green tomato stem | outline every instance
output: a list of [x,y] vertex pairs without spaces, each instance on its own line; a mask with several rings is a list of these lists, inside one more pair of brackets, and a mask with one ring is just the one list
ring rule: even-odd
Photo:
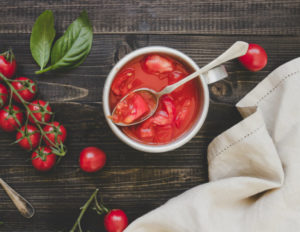
[[81,209],[81,213],[79,215],[74,225],[70,231],[71,232],[75,232],[78,226],[80,227],[80,223],[82,218],[89,207],[90,205],[96,197],[99,190],[100,189],[96,189],[94,192],[85,204],[79,209]]

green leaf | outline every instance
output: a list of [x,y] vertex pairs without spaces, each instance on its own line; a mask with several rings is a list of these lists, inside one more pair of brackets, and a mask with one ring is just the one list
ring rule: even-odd
[[52,11],[48,10],[46,10],[38,17],[33,27],[32,32],[30,39],[30,47],[32,55],[34,59],[41,68],[42,71],[49,61],[51,48],[56,32],[54,26],[54,17]]
[[[63,36],[58,39],[53,47],[51,54],[51,66],[44,70],[46,71],[60,69],[67,69],[74,68],[80,65],[85,59],[88,55],[92,46],[93,34],[91,23],[90,23],[86,12],[84,10],[79,17],[69,26]],[[36,74],[42,73],[44,71],[40,71]]]

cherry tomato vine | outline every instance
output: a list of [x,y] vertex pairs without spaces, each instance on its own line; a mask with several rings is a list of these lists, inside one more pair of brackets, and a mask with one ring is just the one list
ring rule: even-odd
[[[21,77],[14,79],[9,79],[12,77],[11,72],[9,77],[7,77],[0,71],[0,80],[5,83],[9,90],[8,91],[4,85],[0,84],[0,108],[4,107],[0,112],[0,116],[2,120],[2,124],[1,128],[5,131],[10,132],[17,130],[17,140],[13,143],[18,143],[23,148],[29,151],[37,148],[32,155],[33,159],[40,159],[40,165],[47,161],[47,155],[53,155],[61,157],[66,155],[67,149],[63,142],[66,137],[66,129],[58,122],[49,122],[51,118],[52,114],[49,104],[41,100],[32,101],[36,93],[36,85],[30,78]],[[26,118],[25,123],[22,127],[23,119],[23,110],[19,107],[13,104],[13,100],[24,108]],[[31,163],[37,169],[43,171],[50,170],[48,169],[39,168],[34,165],[39,163],[36,161]],[[43,142],[47,145],[47,154],[43,153],[44,149]],[[14,57],[12,51],[9,51],[10,56]],[[8,106],[6,104],[8,99]]]
[[96,189],[85,204],[81,207],[81,211],[75,223],[70,231],[71,232],[77,232],[75,231],[83,232],[83,230],[81,226],[81,221],[83,217],[86,212],[91,206],[93,204],[92,210],[96,210],[97,214],[101,215],[105,214],[104,220],[104,224],[106,231],[111,232],[122,232],[128,225],[128,219],[124,211],[120,209],[113,209],[111,210],[104,206],[102,198],[101,197],[99,202],[97,198],[97,197],[99,190],[100,189]]

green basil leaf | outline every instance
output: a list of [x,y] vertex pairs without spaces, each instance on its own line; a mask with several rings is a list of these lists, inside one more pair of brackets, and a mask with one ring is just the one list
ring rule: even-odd
[[92,46],[93,34],[91,23],[90,23],[86,12],[84,10],[79,17],[69,26],[63,36],[57,40],[52,50],[51,55],[51,70],[59,69],[64,68],[73,68],[79,66],[85,59],[88,55]]
[[56,33],[54,26],[54,17],[52,11],[48,10],[46,10],[38,17],[33,27],[32,32],[30,39],[30,47],[32,55],[34,59],[41,68],[42,71],[44,67],[45,67],[49,60],[50,56],[51,47]]

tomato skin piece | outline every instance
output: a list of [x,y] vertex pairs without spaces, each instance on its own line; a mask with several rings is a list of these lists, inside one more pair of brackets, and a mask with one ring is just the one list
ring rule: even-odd
[[137,130],[137,132],[139,136],[139,138],[153,138],[155,133],[154,128],[153,122],[153,118],[149,118],[140,125],[139,126]]
[[154,141],[161,144],[164,144],[168,142],[172,139],[173,134],[173,130],[172,125],[168,124],[170,125],[158,126],[155,128],[156,130]]
[[[12,132],[16,130],[16,129],[20,127],[23,121],[23,114],[18,106],[12,105],[11,113],[9,107],[10,106],[6,106],[1,110],[0,111],[0,128],[6,132]],[[18,121],[18,122],[14,119],[12,115],[16,115],[15,116]]]
[[175,108],[173,100],[168,96],[166,95],[161,98],[161,101],[163,106],[163,110],[157,111],[153,117],[153,123],[160,126],[169,125],[174,121],[175,115]]
[[[46,102],[42,100],[35,100],[28,105],[29,109],[33,112],[33,114],[38,121],[41,122],[49,122],[51,118],[52,110],[48,102]],[[29,115],[29,121],[33,124],[35,124],[35,122],[31,115]]]
[[106,162],[106,154],[100,149],[96,147],[86,147],[81,151],[79,159],[79,164],[81,169],[86,172],[96,172],[103,168]]
[[174,70],[174,65],[172,61],[167,58],[160,55],[154,54],[146,56],[143,66],[146,72],[154,74],[161,74],[171,72]]
[[[40,147],[40,148],[33,152],[31,157],[32,159],[32,164],[35,169],[39,171],[48,171],[54,167],[56,160],[56,155],[52,153],[51,149],[47,147]],[[37,156],[39,156],[40,155],[44,157],[42,158]]]
[[[27,127],[27,128],[25,128],[26,126],[25,125],[20,128],[20,132],[19,130],[16,135],[16,139],[17,141],[20,140],[18,143],[22,148],[28,151],[33,149],[37,147],[39,144],[41,135],[37,127],[33,125],[28,124]],[[31,146],[30,144],[29,140],[31,141]]]
[[116,95],[119,96],[125,96],[133,87],[133,83],[135,79],[135,73],[134,69],[130,68],[129,68],[127,69],[126,69],[117,75],[113,81],[111,87],[112,92]]
[[104,225],[107,232],[122,232],[128,225],[128,220],[127,216],[123,210],[119,209],[113,209],[107,213],[104,219]]
[[186,99],[183,104],[181,109],[180,110],[177,114],[175,118],[175,124],[177,128],[180,128],[184,120],[186,120],[186,118],[190,112],[189,113],[189,108],[192,103],[193,102],[189,99]]
[[0,84],[0,109],[4,107],[6,105],[8,98],[8,91],[6,87],[2,84]]
[[[13,83],[12,81],[12,85],[14,88],[22,98],[24,100],[28,102],[33,101],[31,100],[35,97],[37,90],[37,89],[36,85],[34,81],[26,77],[17,77]],[[14,94],[13,93],[13,98],[16,102],[21,103],[21,102],[18,96]]]
[[[46,125],[43,129],[43,130],[46,134],[47,139],[44,137],[43,139],[46,144],[50,147],[54,145],[52,144],[57,144],[64,143],[65,140],[67,135],[67,132],[64,126],[58,122],[55,121],[55,122],[50,123],[50,125]],[[49,140],[52,142],[51,144],[49,141]]]
[[256,44],[249,44],[249,47],[247,52],[245,55],[238,58],[240,62],[244,67],[253,72],[258,71],[262,69],[266,66],[267,62],[267,55],[265,51],[260,45]]
[[13,55],[11,51],[7,51],[9,52],[3,53],[5,54],[7,53],[9,57],[13,58],[11,59],[11,63],[9,60],[7,60],[5,55],[0,55],[0,73],[2,73],[5,77],[10,78],[15,74],[16,68],[16,62],[15,60]]
[[168,85],[171,85],[179,81],[188,75],[183,73],[183,72],[178,71],[174,71],[168,74]]

